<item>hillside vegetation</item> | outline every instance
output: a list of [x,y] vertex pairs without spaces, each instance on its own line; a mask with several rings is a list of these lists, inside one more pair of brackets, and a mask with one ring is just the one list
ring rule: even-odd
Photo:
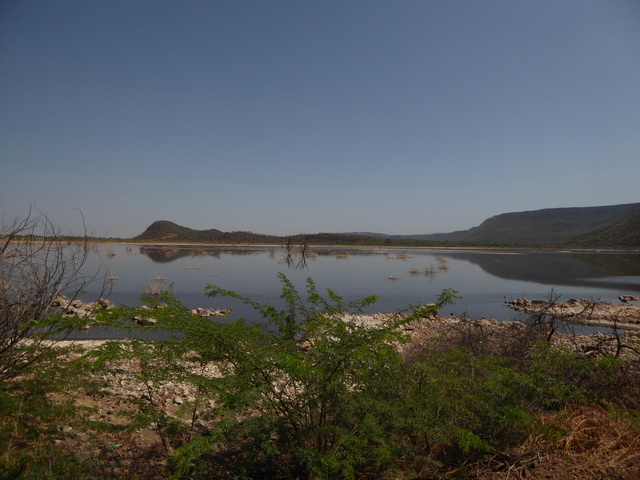
[[195,230],[164,220],[153,222],[144,232],[133,239],[137,241],[175,242],[264,244],[279,245],[289,242],[323,245],[373,245],[428,246],[474,245],[531,246],[539,245],[563,247],[596,248],[640,248],[640,203],[598,207],[566,208],[552,208],[522,212],[505,213],[489,218],[476,227],[458,232],[417,235],[391,235],[367,232],[355,233],[328,233],[302,234],[288,237],[247,232],[224,232],[215,229]]
[[637,207],[624,217],[604,227],[577,237],[567,242],[567,246],[582,247],[587,248],[605,246],[623,248],[637,248],[640,244],[640,207]]
[[220,243],[278,243],[277,237],[246,232],[223,232],[217,229],[197,230],[178,225],[172,222],[163,220],[153,222],[141,235],[135,237],[135,240],[162,241],[187,242]]
[[267,235],[244,231],[224,232],[216,229],[202,230],[196,230],[181,226],[169,221],[162,220],[153,223],[140,235],[132,239],[138,241],[171,242],[218,243],[231,244],[266,244],[281,245],[289,242],[328,245],[373,245],[418,243],[422,245],[434,243],[430,242],[412,240],[408,242],[392,241],[359,234],[322,233],[312,234],[302,234],[291,236],[281,236]]
[[603,228],[623,218],[635,209],[640,207],[640,203],[619,205],[595,207],[545,209],[532,211],[505,213],[487,219],[478,226],[469,230],[421,237],[425,239],[459,242],[494,243],[545,244],[553,244],[571,239]]
[[302,234],[291,237],[265,235],[249,232],[223,232],[216,229],[196,230],[181,226],[169,221],[156,221],[133,240],[140,241],[157,241],[213,243],[282,244],[292,240],[296,243],[358,245],[448,246],[457,245],[545,246],[599,248],[640,248],[640,203],[621,205],[573,208],[558,208],[500,214],[486,220],[478,226],[467,230],[448,233],[416,235],[390,235],[374,233],[332,233]]

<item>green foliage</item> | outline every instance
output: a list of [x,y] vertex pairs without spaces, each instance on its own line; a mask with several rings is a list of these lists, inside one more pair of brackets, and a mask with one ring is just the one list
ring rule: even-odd
[[636,248],[640,247],[640,205],[622,218],[603,227],[578,236],[567,241],[562,245],[572,247],[593,247],[626,248]]
[[514,387],[521,375],[499,359],[490,357],[472,357],[466,350],[451,350],[429,355],[407,366],[403,373],[403,385],[402,410],[395,418],[407,436],[416,440],[410,448],[428,449],[436,445],[449,448],[448,453],[443,457],[453,461],[460,455],[487,452],[509,440],[505,435],[510,432],[526,432],[530,426],[531,417]]
[[374,301],[375,297],[348,303],[329,289],[326,298],[319,294],[312,280],[307,281],[306,302],[285,276],[281,275],[284,308],[280,311],[269,305],[259,305],[234,293],[211,286],[207,288],[210,295],[223,295],[239,298],[255,308],[269,323],[260,325],[234,324],[234,342],[221,345],[218,354],[234,368],[219,399],[237,415],[237,408],[256,412],[249,420],[228,423],[228,434],[236,441],[243,439],[248,452],[276,464],[276,458],[288,457],[288,468],[297,474],[310,472],[323,478],[341,477],[352,478],[356,469],[373,464],[382,464],[388,456],[389,446],[380,434],[380,424],[370,413],[381,399],[376,395],[381,381],[393,374],[393,366],[401,362],[393,343],[402,340],[395,320],[376,328],[370,328],[345,313],[359,313]]
[[523,367],[526,384],[522,385],[530,400],[537,403],[546,408],[559,408],[567,402],[586,402],[608,397],[607,390],[615,387],[616,379],[616,373],[622,365],[621,361],[613,357],[596,357],[580,356],[561,348],[552,346],[547,342],[538,343],[530,350],[528,360]]
[[[66,454],[55,446],[55,442],[65,435],[64,430],[83,424],[86,410],[65,402],[54,402],[51,398],[52,394],[65,394],[76,391],[96,389],[99,385],[95,382],[88,380],[90,366],[81,359],[62,361],[63,358],[77,357],[81,352],[75,347],[52,346],[48,344],[39,344],[38,363],[30,363],[28,369],[22,370],[22,376],[3,382],[0,391],[0,452],[0,479],[79,478],[95,478],[90,473],[90,467],[83,458]],[[24,348],[33,348],[27,344]]]
[[[533,408],[556,408],[566,402],[586,399],[595,379],[615,370],[616,362],[596,361],[542,345],[531,350],[524,360],[472,355],[465,350],[436,348],[409,362],[401,357],[396,346],[408,340],[402,329],[460,298],[455,290],[443,290],[434,304],[416,305],[377,324],[368,324],[356,315],[375,302],[375,296],[349,303],[331,290],[320,295],[312,279],[307,280],[304,295],[281,273],[282,305],[261,304],[218,286],[207,286],[207,295],[232,297],[252,307],[262,319],[254,323],[243,319],[208,321],[196,316],[172,297],[150,298],[152,308],[124,308],[102,312],[102,321],[114,325],[123,318],[148,317],[155,319],[143,328],[163,330],[168,336],[167,340],[148,342],[137,340],[108,346],[94,355],[95,366],[120,358],[136,359],[140,365],[137,379],[148,391],[132,427],[155,425],[171,462],[174,478],[209,478],[213,470],[222,478],[358,478],[395,469],[401,458],[405,469],[412,468],[418,473],[462,465],[470,459],[520,440],[535,427]],[[189,413],[190,423],[178,422],[164,414],[154,400],[162,386],[173,380],[195,386],[196,400],[184,405],[184,413]],[[193,428],[196,421],[206,421],[210,427],[204,431]],[[207,370],[214,364],[216,373]]]
[[[284,478],[354,479],[390,476],[395,471],[424,478],[460,468],[487,453],[515,444],[537,427],[535,410],[556,409],[569,402],[598,400],[615,384],[621,362],[611,358],[592,358],[552,347],[547,341],[532,348],[517,358],[473,355],[470,351],[433,344],[424,348],[418,358],[403,359],[397,347],[410,339],[403,331],[461,297],[452,289],[442,291],[434,304],[415,305],[374,324],[357,315],[377,300],[374,296],[350,303],[331,290],[322,295],[309,278],[303,294],[281,273],[282,302],[279,306],[261,304],[218,286],[207,286],[207,295],[234,298],[252,307],[260,318],[256,321],[224,318],[216,321],[199,317],[169,295],[148,298],[151,307],[122,307],[101,311],[95,321],[112,327],[162,331],[164,340],[109,342],[91,352],[65,352],[70,360],[59,365],[60,353],[42,356],[40,371],[0,392],[0,445],[7,454],[0,456],[0,478],[39,478],[47,462],[57,463],[50,478],[92,478],[91,459],[66,457],[52,442],[77,411],[62,404],[55,406],[48,401],[49,393],[101,387],[86,380],[97,372],[124,377],[123,362],[137,365],[125,374],[144,394],[128,401],[137,408],[129,413],[130,424],[115,428],[101,421],[85,421],[85,427],[108,435],[124,429],[154,428],[159,435],[170,467],[167,475],[174,479],[239,478]],[[177,416],[167,414],[162,405],[163,388],[178,383],[188,385],[193,396],[184,402]],[[134,326],[130,319],[136,317],[142,326]]]

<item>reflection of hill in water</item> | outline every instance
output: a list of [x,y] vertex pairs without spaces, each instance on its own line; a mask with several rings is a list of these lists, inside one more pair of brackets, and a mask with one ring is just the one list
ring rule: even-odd
[[[184,247],[167,245],[156,245],[152,246],[144,246],[140,247],[140,252],[148,257],[153,261],[159,263],[168,263],[186,257],[206,257],[208,256],[218,258],[222,255],[247,256],[251,255],[270,254],[278,252],[285,252],[283,248],[265,247]],[[371,249],[358,249],[327,247],[314,247],[307,252],[321,256],[371,256],[372,254]],[[299,250],[295,247],[292,251],[293,255],[299,255]],[[395,257],[396,251],[390,254]]]
[[219,258],[221,254],[230,255],[254,255],[263,253],[267,250],[261,250],[241,248],[200,247],[154,246],[144,246],[140,248],[140,253],[146,255],[153,261],[157,263],[168,263],[184,257],[210,257]]
[[572,254],[581,261],[586,262],[598,267],[606,269],[609,275],[626,276],[636,276],[640,275],[640,255],[624,254],[597,254]]
[[173,247],[152,247],[144,246],[139,248],[141,253],[147,256],[153,261],[157,263],[168,263],[183,257],[192,256],[191,249],[181,249]]
[[468,261],[479,266],[489,274],[505,279],[536,282],[544,284],[602,288],[610,288],[614,285],[623,290],[629,290],[640,291],[640,283],[624,282],[611,282],[609,277],[618,276],[629,277],[640,276],[640,255],[628,254],[621,254],[543,253],[539,252],[520,254],[488,254],[456,252],[446,254],[448,256]]

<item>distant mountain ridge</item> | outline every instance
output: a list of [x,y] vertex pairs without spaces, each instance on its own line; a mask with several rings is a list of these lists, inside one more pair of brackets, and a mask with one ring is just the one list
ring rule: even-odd
[[303,234],[291,236],[281,236],[267,235],[244,231],[224,232],[216,229],[196,230],[178,225],[173,222],[165,220],[154,221],[142,234],[132,238],[137,241],[182,242],[204,243],[255,244],[279,245],[287,242],[290,237],[295,244],[304,238],[307,243],[326,244],[340,244],[345,245],[354,244],[381,243],[373,237],[358,235],[329,233]]
[[[308,243],[331,244],[384,244],[449,243],[473,245],[498,244],[505,245],[546,245],[613,248],[640,248],[640,203],[607,206],[556,208],[506,213],[490,217],[478,226],[466,230],[447,233],[408,235],[393,235],[367,232],[351,233],[326,233],[302,235]],[[153,223],[134,240],[214,243],[253,243],[278,244],[285,241],[286,237],[258,234],[250,232],[223,232],[216,229],[196,230],[181,226],[169,221],[161,220]]]
[[449,241],[487,243],[556,243],[566,241],[578,236],[593,232],[621,219],[632,212],[635,208],[640,207],[640,203],[594,207],[554,208],[530,211],[506,213],[494,216],[484,221],[478,226],[465,231],[432,235],[429,240],[441,239]]
[[[416,240],[482,244],[559,244],[580,237],[580,244],[594,246],[611,244],[640,246],[637,237],[639,233],[636,217],[640,211],[640,203],[608,206],[556,208],[519,212],[504,213],[489,218],[476,227],[466,230],[447,233],[408,235],[394,235],[367,233],[367,235],[394,240]],[[597,238],[590,238],[602,229],[606,229],[609,234],[599,233]],[[618,237],[624,233],[624,239],[618,239]],[[619,223],[618,228],[613,226]]]
[[640,205],[620,219],[604,227],[572,239],[567,242],[568,246],[588,248],[605,245],[616,248],[636,248],[640,246]]

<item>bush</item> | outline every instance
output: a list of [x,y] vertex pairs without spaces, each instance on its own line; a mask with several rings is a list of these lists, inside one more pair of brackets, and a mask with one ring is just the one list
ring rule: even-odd
[[[537,426],[536,410],[560,407],[567,402],[598,400],[615,381],[620,362],[610,358],[592,358],[558,349],[545,342],[529,348],[516,359],[484,354],[441,345],[428,344],[417,358],[402,357],[397,346],[410,340],[406,332],[413,323],[433,314],[456,298],[456,291],[444,290],[434,305],[418,305],[370,324],[357,315],[375,301],[375,296],[349,303],[330,290],[322,296],[311,279],[307,279],[305,295],[299,293],[287,277],[281,274],[282,306],[259,304],[221,287],[207,286],[207,294],[235,298],[253,307],[262,319],[254,322],[243,319],[204,320],[167,294],[149,299],[152,308],[120,308],[101,311],[95,321],[120,328],[153,329],[163,332],[165,340],[112,342],[68,364],[70,368],[43,370],[53,384],[82,385],[83,377],[110,370],[117,375],[124,359],[136,360],[129,373],[143,395],[131,400],[138,407],[128,428],[153,427],[159,433],[172,478],[300,478],[349,479],[407,475],[427,477],[462,469],[484,454],[518,443]],[[167,415],[160,402],[164,386],[178,382],[190,385],[194,397],[184,401],[178,416]],[[43,430],[55,424],[20,422],[25,428],[19,438],[37,445]],[[57,453],[70,478],[90,477],[85,464]],[[51,442],[45,448],[30,453],[38,466],[53,458]],[[16,383],[17,388],[37,390],[39,375],[34,372],[31,383],[26,379]],[[20,473],[28,460],[10,462],[6,457],[6,472]],[[14,424],[9,419],[0,425],[0,436],[8,434]],[[17,396],[0,396],[0,402],[15,402]],[[143,327],[132,324],[134,316]]]
[[51,477],[64,477],[82,469],[79,462],[62,454],[52,444],[58,424],[71,418],[72,412],[64,406],[54,405],[50,400],[51,392],[63,392],[72,387],[82,377],[71,373],[60,359],[70,352],[69,348],[55,348],[53,338],[60,338],[86,323],[86,319],[63,317],[52,305],[60,294],[79,291],[97,276],[85,277],[81,271],[89,251],[88,236],[73,244],[64,243],[58,230],[45,215],[30,211],[26,217],[0,227],[0,453],[0,478],[43,478],[48,471]]

